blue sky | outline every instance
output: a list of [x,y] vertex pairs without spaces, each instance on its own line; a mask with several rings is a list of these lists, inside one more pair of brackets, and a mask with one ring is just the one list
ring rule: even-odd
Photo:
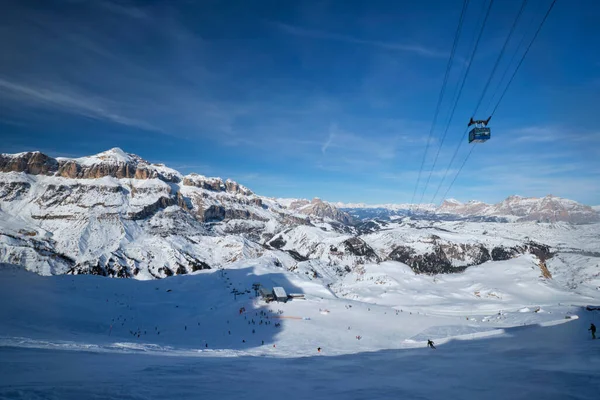
[[[167,1],[65,0],[59,1],[7,0],[0,15],[0,153],[40,150],[54,156],[83,156],[117,147],[182,171],[234,178],[262,195],[281,197],[319,197],[332,201],[379,203],[409,202],[413,194],[463,1],[457,0],[393,1]],[[477,145],[447,197],[497,202],[514,193],[526,196],[558,195],[589,204],[600,204],[600,129],[595,119],[600,101],[600,3],[594,0],[558,1],[492,120],[492,140]],[[453,165],[448,166],[520,6],[521,0],[496,0],[443,146],[439,146],[452,107],[451,97],[464,70],[487,0],[471,0],[439,117],[426,160],[422,181],[426,180],[439,147],[439,157],[422,201],[429,202],[439,186],[438,202],[470,149],[465,139]],[[509,65],[522,37],[531,38],[551,0],[530,0],[483,102],[481,118],[493,108],[498,80],[509,66],[509,76],[521,54]],[[446,170],[449,174],[444,185],[439,184]],[[417,200],[425,187],[418,187]]]

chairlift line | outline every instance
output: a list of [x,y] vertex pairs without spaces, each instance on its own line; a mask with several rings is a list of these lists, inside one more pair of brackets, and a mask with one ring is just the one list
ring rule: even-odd
[[524,60],[529,51],[533,44],[546,20],[554,6],[557,0],[552,0],[551,4],[534,35],[531,41],[525,51],[518,64],[502,94],[491,114],[492,117],[495,113],[499,105],[503,99],[506,93]]
[[473,145],[470,150],[460,167],[457,173],[454,177],[450,185],[442,197],[442,199],[445,199],[448,193],[452,187],[466,163],[472,153],[476,147],[477,146]]
[[[487,105],[486,104],[485,110],[490,110],[492,105],[493,104],[497,94],[500,92],[500,89],[503,85],[505,79],[515,60],[517,55],[525,42],[528,35],[523,34],[511,57],[511,58],[506,67],[502,75],[497,84],[492,96],[490,98]],[[526,26],[532,26],[535,20],[535,15],[534,15]]]
[[[521,16],[527,4],[527,0],[523,0],[520,8],[515,18],[493,67],[472,115],[476,115],[486,94],[490,84],[496,72],[507,46],[510,41]],[[490,116],[485,122],[485,124],[476,124],[476,127],[469,132],[468,143],[476,142],[483,143],[491,138],[491,129],[487,125],[492,116]],[[468,130],[468,128],[463,134],[460,141],[458,142],[450,162],[439,185],[431,201],[433,202],[445,180],[449,170],[457,155],[463,143]],[[468,126],[469,128],[473,123],[473,117],[471,117],[471,121]],[[451,120],[449,120],[446,129],[446,131],[449,127]]]
[[431,169],[428,176],[427,181],[423,189],[419,202],[421,204],[428,186],[440,152],[450,124],[459,101],[467,78],[477,50],[492,7],[494,0],[490,0],[488,7],[471,54],[465,74],[460,85],[457,97],[452,108],[449,120],[443,135]]
[[462,28],[465,14],[470,0],[464,0],[459,21],[447,66],[442,86],[440,92],[428,138],[425,151],[423,155],[418,177],[410,204],[412,204],[414,201],[420,180],[431,139],[437,120],[442,101],[445,91],[451,67]]
[[[477,129],[478,122],[480,127],[485,129],[489,121],[493,116],[504,97],[517,72],[522,64],[526,56],[533,44],[557,0],[552,0],[552,1],[548,9],[529,44],[522,56],[509,81],[487,121],[475,121],[471,118],[469,125],[475,124],[477,126],[471,132]],[[467,161],[475,149],[475,144],[466,156],[448,188],[442,197],[444,200],[458,177],[462,171]],[[481,141],[475,140],[471,140],[471,135],[470,133],[469,143],[474,142],[476,144]],[[441,187],[446,175],[445,175],[438,189]],[[474,135],[481,134],[481,132],[474,132]],[[432,201],[432,203],[437,195],[437,191]],[[447,170],[448,171],[453,160],[452,160]],[[480,123],[486,123],[484,125]],[[486,139],[482,141],[488,140]],[[464,133],[463,138],[464,140]]]
[[506,49],[507,46],[511,39],[520,18],[527,4],[527,0],[523,0],[521,7],[517,15],[505,40],[502,48],[496,60],[492,70],[480,97],[474,112],[473,113],[474,116],[477,112],[486,94],[490,84],[494,76]]

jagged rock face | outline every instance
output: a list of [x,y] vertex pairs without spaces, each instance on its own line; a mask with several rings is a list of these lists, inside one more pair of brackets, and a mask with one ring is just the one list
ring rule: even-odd
[[39,152],[30,152],[13,155],[5,154],[0,154],[0,172],[23,172],[33,175],[39,175],[60,176],[73,179],[95,179],[107,176],[116,178],[145,179],[160,179],[166,182],[179,182],[178,174],[159,164],[151,164],[137,156],[124,153],[119,149],[113,149],[88,158],[78,159],[72,159],[64,158],[56,159]]
[[75,275],[86,274],[103,276],[117,278],[130,278],[136,275],[140,270],[133,269],[126,265],[118,264],[112,257],[103,264],[99,260],[95,263],[89,262],[90,261],[78,264],[69,270],[66,274]]
[[155,214],[158,210],[163,209],[176,204],[176,199],[171,198],[167,197],[160,197],[157,201],[151,204],[144,206],[140,211],[129,213],[129,218],[133,220],[140,220],[145,219]]
[[182,183],[186,186],[192,186],[197,187],[203,189],[214,191],[225,191],[226,189],[224,182],[219,178],[207,178],[203,176],[196,174],[191,174],[184,177]]
[[454,267],[441,248],[437,247],[433,252],[422,254],[416,254],[416,252],[413,248],[405,246],[398,246],[389,254],[388,259],[404,263],[417,273],[434,274],[444,273],[461,272],[467,267]]
[[379,231],[380,230],[388,224],[386,221],[374,220],[369,220],[371,221],[360,222],[362,223],[356,225],[356,229],[358,233],[363,234],[367,234]]
[[182,185],[188,186],[192,186],[216,192],[226,192],[248,196],[253,194],[252,191],[236,182],[229,180],[224,181],[220,178],[211,178],[196,174],[189,174],[183,178]]
[[543,262],[553,257],[553,254],[550,249],[549,246],[533,242],[528,242],[523,245],[511,247],[503,247],[501,246],[492,248],[491,256],[493,261],[502,261],[514,258],[520,255],[529,253],[534,255]]
[[542,263],[553,256],[548,246],[532,242],[527,243],[523,245],[511,247],[495,246],[491,252],[481,244],[472,245],[468,244],[440,243],[435,240],[432,250],[419,254],[410,246],[398,246],[389,254],[388,259],[405,263],[411,267],[415,272],[431,274],[461,272],[470,266],[483,264],[488,261],[502,261],[514,258],[520,255],[529,253],[535,255]]
[[352,217],[345,212],[341,211],[336,207],[331,204],[322,201],[321,199],[315,198],[309,203],[306,201],[297,201],[290,204],[290,209],[294,209],[303,214],[325,219],[326,218],[334,220],[346,224],[352,224],[354,221]]
[[[74,265],[65,273],[74,275],[87,274],[116,278],[131,278],[135,277],[140,273],[139,260],[129,257],[124,253],[119,251],[111,254],[107,259],[103,257],[99,260],[94,261],[88,260]],[[207,263],[183,252],[183,257],[171,268],[165,265],[154,269],[149,270],[151,276],[155,278],[162,278],[177,275],[183,275],[197,271],[211,268]]]
[[309,201],[304,199],[299,199],[301,200],[296,200],[290,203],[289,208],[293,210],[296,210],[300,208],[309,204],[311,203]]
[[313,225],[308,217],[303,218],[292,215],[279,213],[279,216],[283,225],[289,226],[306,225],[311,226]]
[[415,272],[431,274],[444,273],[461,272],[469,266],[483,264],[491,259],[490,253],[487,248],[480,244],[450,243],[442,240],[438,237],[434,235],[423,242],[430,244],[430,250],[418,253],[411,247],[403,245],[397,247],[388,255],[388,259],[405,263],[411,267]]
[[222,221],[226,219],[251,219],[261,221],[266,221],[266,219],[260,217],[253,214],[249,210],[238,209],[226,208],[222,206],[210,205],[203,213],[203,220],[208,222],[213,221]]
[[471,265],[478,265],[488,261],[491,259],[489,251],[482,245],[458,244],[438,244],[439,248],[444,252],[449,260],[455,260],[463,262],[467,262]]
[[291,255],[296,261],[300,262],[309,260],[309,258],[301,255],[301,254],[294,250],[287,250],[287,253]]
[[268,243],[273,247],[279,249],[283,248],[286,244],[286,242],[281,236],[277,236],[277,237],[273,239]]
[[42,174],[47,175],[54,174],[59,168],[59,164],[57,160],[39,152],[29,152],[16,155],[0,154],[0,172],[23,172],[34,175]]
[[0,199],[4,201],[12,201],[17,199],[26,194],[29,190],[31,186],[29,182],[0,182]]
[[254,194],[250,190],[241,185],[236,182],[229,180],[225,181],[226,190],[231,193],[236,193],[244,195],[249,195]]
[[492,250],[491,255],[493,261],[503,261],[511,259],[515,257],[519,254],[518,250],[513,248],[498,247],[494,247]]
[[523,246],[524,250],[523,252],[527,251],[531,254],[535,255],[540,261],[544,262],[554,256],[549,247],[546,245],[533,242],[528,242]]
[[354,255],[359,257],[363,257],[366,262],[372,262],[377,263],[381,261],[380,258],[372,248],[363,240],[357,237],[352,238],[348,239],[342,243],[346,251],[347,252]]

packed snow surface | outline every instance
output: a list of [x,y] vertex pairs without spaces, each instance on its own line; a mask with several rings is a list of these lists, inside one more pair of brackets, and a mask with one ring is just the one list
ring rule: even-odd
[[[600,311],[587,311],[583,305],[600,303],[594,292],[567,291],[557,282],[541,279],[532,256],[526,255],[513,260],[486,263],[459,274],[439,276],[416,275],[404,264],[393,262],[365,265],[363,274],[349,274],[335,287],[309,275],[292,273],[264,258],[234,263],[226,269],[199,271],[189,275],[146,281],[82,275],[39,276],[18,267],[3,265],[0,273],[0,398],[102,398],[159,399],[170,398],[251,399],[279,395],[292,399],[454,398],[471,399],[565,399],[593,399],[600,384],[600,341],[592,341],[587,329],[591,320],[600,323]],[[284,303],[266,303],[255,295],[252,284],[257,283],[268,289],[280,286],[288,293],[304,295]],[[426,348],[426,340],[434,340],[437,350]]]

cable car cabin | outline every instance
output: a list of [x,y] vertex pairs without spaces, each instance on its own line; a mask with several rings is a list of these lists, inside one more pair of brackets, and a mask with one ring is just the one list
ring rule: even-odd
[[491,135],[491,130],[487,126],[491,118],[491,116],[486,120],[475,120],[471,117],[467,127],[474,125],[476,126],[469,132],[469,143],[475,142],[478,143],[482,143],[490,139]]
[[474,127],[469,133],[469,143],[475,142],[478,143],[482,143],[490,139],[491,135],[491,129],[487,127]]

